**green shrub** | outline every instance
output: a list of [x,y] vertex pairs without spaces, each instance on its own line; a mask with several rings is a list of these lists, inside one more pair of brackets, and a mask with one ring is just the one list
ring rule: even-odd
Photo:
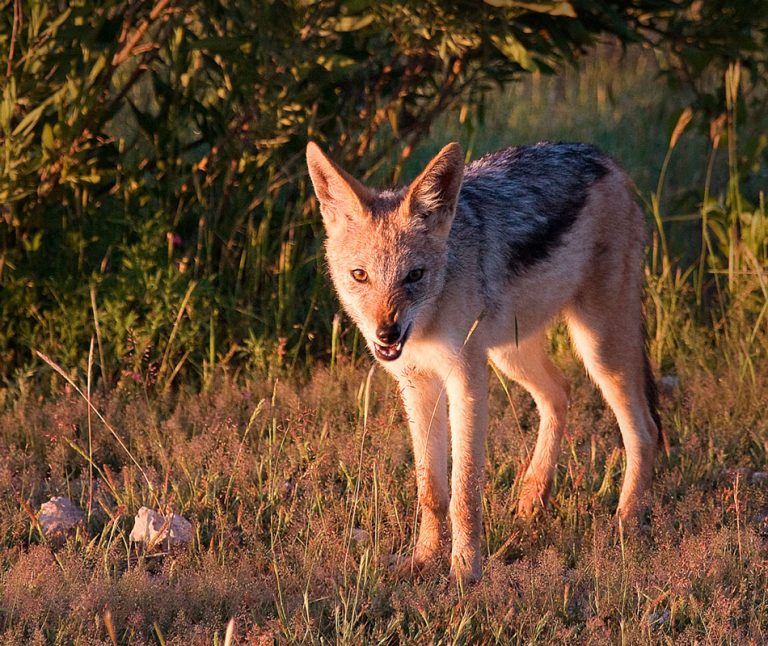
[[[715,78],[726,61],[742,58],[746,68],[763,69],[764,10],[738,6],[731,27],[716,27],[718,14],[695,15],[684,2],[645,0],[627,5],[601,1],[531,3],[495,0],[480,4],[455,1],[310,3],[217,1],[136,3],[127,0],[55,2],[0,1],[0,147],[0,375],[6,379],[34,364],[33,350],[44,351],[68,366],[83,365],[89,338],[97,333],[99,374],[108,386],[126,378],[166,384],[176,375],[207,380],[215,366],[234,360],[278,369],[325,355],[336,305],[324,277],[319,230],[305,178],[303,151],[309,137],[322,141],[350,169],[384,181],[397,180],[402,165],[442,113],[460,108],[465,122],[481,125],[489,92],[532,71],[550,72],[577,60],[600,34],[610,34],[625,42],[667,39],[671,68],[694,80]],[[708,34],[712,42],[690,45],[699,33]]]

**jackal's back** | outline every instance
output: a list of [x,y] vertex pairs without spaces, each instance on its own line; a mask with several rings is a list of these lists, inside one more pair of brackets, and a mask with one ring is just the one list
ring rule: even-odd
[[585,204],[593,184],[610,172],[611,163],[608,157],[592,145],[576,143],[545,143],[535,145],[512,147],[486,155],[466,166],[454,228],[459,237],[474,241],[488,252],[500,254],[509,273],[515,276],[548,257],[560,244],[577,219]]

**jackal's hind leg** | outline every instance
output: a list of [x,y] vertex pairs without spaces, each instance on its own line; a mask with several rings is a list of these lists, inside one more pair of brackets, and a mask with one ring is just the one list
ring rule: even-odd
[[617,511],[618,518],[634,527],[642,523],[642,516],[649,503],[655,457],[659,435],[656,419],[655,402],[649,399],[652,382],[645,346],[639,288],[637,294],[621,297],[617,294],[587,295],[579,300],[565,313],[575,347],[582,358],[588,372],[600,388],[606,401],[616,416],[626,452],[627,465]]
[[401,569],[404,574],[421,569],[436,557],[447,542],[447,516],[449,504],[448,475],[448,425],[446,399],[441,381],[431,376],[415,375],[401,380],[400,389],[409,423],[413,444],[419,506],[422,511],[418,536],[413,554],[401,562]]
[[540,424],[536,444],[524,477],[518,504],[518,514],[524,517],[530,517],[536,508],[545,504],[550,491],[560,450],[561,438],[565,427],[569,388],[565,378],[546,353],[544,335],[540,334],[516,344],[512,344],[492,351],[491,358],[495,365],[507,376],[524,386],[535,400],[540,416]]

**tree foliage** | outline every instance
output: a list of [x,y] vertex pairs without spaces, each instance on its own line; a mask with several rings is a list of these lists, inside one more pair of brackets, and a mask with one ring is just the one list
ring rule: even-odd
[[[738,59],[758,74],[765,71],[765,9],[750,3],[637,0],[627,3],[592,0],[381,1],[315,2],[292,0],[156,0],[76,0],[68,3],[0,0],[0,317],[0,375],[31,363],[33,348],[52,353],[69,365],[78,364],[95,330],[103,344],[100,371],[107,382],[135,374],[166,382],[187,369],[205,375],[214,363],[240,356],[257,362],[274,355],[287,364],[325,348],[335,308],[321,270],[318,222],[312,217],[302,155],[308,138],[323,142],[340,161],[367,177],[396,181],[400,166],[445,111],[461,106],[466,118],[480,120],[488,92],[532,71],[553,72],[577,59],[603,35],[665,48],[673,77],[696,87],[703,103],[723,65]],[[381,177],[384,162],[395,173]]]

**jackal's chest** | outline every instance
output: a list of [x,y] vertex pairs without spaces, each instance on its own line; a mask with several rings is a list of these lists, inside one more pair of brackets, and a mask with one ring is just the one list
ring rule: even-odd
[[394,362],[381,364],[397,378],[413,376],[421,374],[429,374],[445,378],[457,365],[460,361],[461,355],[461,346],[450,339],[440,338],[422,338],[411,340],[406,346],[400,359]]

